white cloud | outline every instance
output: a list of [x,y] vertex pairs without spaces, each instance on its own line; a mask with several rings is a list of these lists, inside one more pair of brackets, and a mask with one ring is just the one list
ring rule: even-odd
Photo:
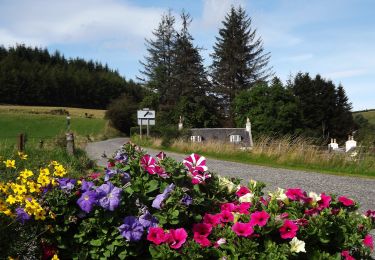
[[0,4],[0,35],[2,42],[8,45],[22,42],[28,44],[43,45],[73,43],[90,43],[95,40],[99,41],[114,42],[121,41],[128,42],[123,45],[132,44],[139,42],[143,46],[143,41],[145,37],[150,37],[153,29],[160,19],[163,9],[150,7],[138,7],[125,2],[121,2],[113,0],[108,1],[96,0],[86,0],[76,1],[72,0],[64,1],[48,1],[38,0],[32,1],[23,0],[19,1],[9,1],[6,6],[4,3]]

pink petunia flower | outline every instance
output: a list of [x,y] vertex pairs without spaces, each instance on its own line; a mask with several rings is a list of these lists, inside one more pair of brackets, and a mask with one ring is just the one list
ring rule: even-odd
[[233,203],[225,203],[221,205],[221,209],[222,211],[226,210],[231,212],[234,211],[235,211],[236,207],[237,206]]
[[223,210],[221,213],[221,221],[222,223],[233,222],[234,218],[234,215],[232,214],[233,213],[227,210]]
[[243,202],[241,203],[236,207],[236,211],[242,214],[246,214],[246,215],[250,214],[249,211],[250,206],[251,208],[251,203],[249,202]]
[[298,230],[299,229],[297,225],[290,220],[285,220],[283,226],[279,228],[279,233],[280,231],[281,238],[286,239],[291,239],[295,237]]
[[344,196],[340,196],[339,198],[338,196],[338,201],[342,203],[345,206],[350,207],[348,206],[352,206],[356,203],[354,201]]
[[236,194],[239,198],[240,197],[246,194],[251,192],[246,186],[242,186],[237,190]]
[[157,245],[159,245],[167,241],[169,236],[168,235],[161,227],[150,227],[148,232],[149,232],[147,236],[147,240],[152,242]]
[[217,248],[221,246],[221,245],[226,243],[226,239],[225,238],[221,238],[219,239],[214,243],[214,247]]
[[232,227],[232,230],[239,236],[247,237],[251,235],[254,231],[252,225],[249,223],[236,222]]
[[183,160],[183,164],[187,167],[191,174],[192,173],[194,175],[207,171],[208,169],[206,165],[206,161],[205,157],[198,155],[193,153],[188,157]]
[[343,256],[345,260],[355,260],[355,258],[350,255],[349,250],[345,250],[341,252],[341,256]]
[[320,197],[322,198],[318,201],[317,200],[318,206],[318,210],[323,210],[321,209],[328,208],[330,206],[331,198],[332,197],[325,194],[326,193],[321,193]]
[[365,246],[370,248],[371,250],[371,252],[374,248],[373,241],[373,237],[369,234],[367,234],[364,239],[363,242],[363,243]]
[[192,177],[192,184],[194,185],[198,184],[205,183],[205,180],[211,177],[211,174],[207,173],[200,174],[198,173],[196,174]]
[[147,154],[141,158],[141,164],[142,168],[150,174],[156,174],[156,172],[155,168],[156,160],[151,156]]
[[305,197],[303,190],[299,188],[290,188],[292,189],[288,189],[285,193],[286,196],[291,200],[296,201],[301,199]]
[[250,224],[253,226],[259,225],[258,226],[262,227],[266,225],[270,216],[267,212],[263,210],[264,211],[258,211],[251,214]]
[[160,152],[155,156],[157,157],[159,161],[164,160],[166,158],[166,154],[165,153],[161,151],[162,152]]
[[211,243],[209,239],[207,238],[210,234],[212,230],[212,226],[208,224],[202,223],[198,224],[194,224],[193,229],[194,236],[194,240],[203,247],[207,247],[211,245]]
[[183,228],[179,228],[177,229],[171,229],[168,237],[168,241],[167,241],[171,248],[175,249],[179,249],[186,241],[187,235],[188,237],[186,230]]
[[168,178],[169,176],[167,172],[166,173],[165,169],[158,165],[155,165],[154,170],[153,168],[153,172],[154,172],[160,176],[160,177],[164,178]]
[[214,215],[206,213],[203,218],[203,223],[208,224],[212,226],[218,226],[216,225],[220,224],[221,220],[221,214],[216,214]]

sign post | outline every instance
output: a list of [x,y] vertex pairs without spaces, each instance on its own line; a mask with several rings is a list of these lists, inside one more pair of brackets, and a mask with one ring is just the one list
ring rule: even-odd
[[147,130],[147,138],[149,135],[149,126],[151,125],[155,125],[155,116],[156,114],[154,110],[150,110],[147,108],[143,108],[142,110],[138,110],[137,112],[138,124],[140,127],[140,136],[142,139],[142,125],[146,124]]

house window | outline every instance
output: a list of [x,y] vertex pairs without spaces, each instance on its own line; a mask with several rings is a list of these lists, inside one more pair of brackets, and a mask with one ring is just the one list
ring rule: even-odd
[[202,140],[201,136],[191,136],[191,142],[202,142]]
[[239,135],[230,135],[230,142],[233,143],[237,143],[241,142],[241,136]]

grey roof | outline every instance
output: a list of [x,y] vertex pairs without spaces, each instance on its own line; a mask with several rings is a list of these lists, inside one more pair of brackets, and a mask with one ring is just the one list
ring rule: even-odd
[[241,144],[245,145],[249,145],[250,140],[249,135],[245,128],[192,128],[191,131],[192,136],[200,136],[202,137],[202,141],[215,140],[219,141],[228,142],[230,141],[230,135],[240,135],[241,137]]

